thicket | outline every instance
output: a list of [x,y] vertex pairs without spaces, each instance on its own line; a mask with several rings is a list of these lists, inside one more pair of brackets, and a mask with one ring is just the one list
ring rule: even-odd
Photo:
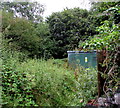
[[21,54],[13,52],[15,53],[13,55],[8,53],[5,56],[2,67],[2,105],[3,107],[7,107],[36,106],[81,106],[85,105],[86,102],[94,97],[97,93],[97,87],[96,89],[97,83],[97,71],[93,69],[88,69],[80,68],[77,70],[75,70],[77,74],[77,78],[74,74],[74,71],[69,69],[64,61],[60,60],[49,59],[48,61],[37,59],[28,59],[24,60],[24,62],[19,58]]
[[[35,9],[39,9],[40,15],[44,8],[38,7],[40,6],[34,4],[24,3],[13,4],[9,2],[2,5],[4,9],[2,12],[2,50],[1,54],[2,62],[2,81],[3,79],[2,88],[2,93],[3,103],[2,103],[4,107],[19,106],[80,106],[84,105],[87,101],[95,96],[97,92],[97,83],[96,70],[87,69],[81,68],[77,70],[73,71],[68,68],[64,64],[61,60],[48,59],[52,57],[57,58],[62,58],[66,57],[67,50],[73,50],[82,46],[83,47],[89,49],[95,49],[100,50],[104,49],[109,52],[109,59],[106,59],[105,64],[101,64],[107,66],[107,72],[111,74],[102,75],[105,77],[107,76],[109,79],[108,83],[112,82],[111,84],[113,88],[119,85],[120,59],[119,54],[120,56],[119,48],[120,50],[119,24],[120,13],[119,9],[119,2],[103,3],[98,3],[94,4],[92,9],[89,11],[77,8],[71,9],[65,9],[64,11],[55,13],[48,17],[46,21],[42,21],[41,16],[31,17],[29,9]],[[21,13],[20,17],[16,17],[16,12]],[[29,8],[28,10],[24,9],[26,5]],[[19,5],[19,10],[15,7]],[[31,8],[36,6],[36,8]],[[95,30],[97,26],[97,31]]]
[[52,15],[47,18],[47,22],[49,25],[49,27],[51,35],[51,39],[54,40],[55,43],[54,44],[56,47],[56,49],[54,49],[53,57],[58,58],[62,58],[67,57],[67,50],[75,50],[73,49],[78,48],[79,42],[79,41],[83,41],[87,39],[90,35],[90,37],[96,34],[95,27],[96,26],[93,19],[92,20],[93,16],[91,16],[89,11],[83,9],[77,8],[73,8],[75,9],[65,9],[64,11],[60,12],[53,13]]
[[[41,17],[39,16],[35,16],[34,13],[32,18],[30,17],[33,12],[39,10],[39,12],[40,16],[44,9],[42,5],[36,3],[36,7],[35,8],[35,3],[31,4],[27,3],[23,3],[21,2],[17,4],[8,2],[9,3],[2,3],[2,10],[3,8],[2,17],[2,29],[3,37],[10,48],[24,53],[30,57],[45,58],[47,59],[52,57],[57,58],[63,58],[67,57],[67,50],[71,50],[78,49],[80,44],[86,40],[86,39],[94,37],[94,35],[99,34],[100,30],[96,31],[96,27],[98,27],[102,25],[105,20],[107,20],[110,22],[110,26],[113,24],[119,24],[119,17],[120,19],[119,12],[119,2],[98,3],[94,3],[92,6],[91,10],[89,11],[82,9],[77,8],[71,9],[65,9],[61,12],[58,12],[54,13],[47,18],[46,21],[42,21],[42,17],[37,23],[37,20]],[[36,10],[32,10],[32,13],[28,12],[32,7]],[[21,12],[21,14],[18,18],[16,13],[20,14]],[[24,9],[25,7],[29,7],[28,10]],[[19,4],[19,9],[15,7]],[[40,5],[39,9],[38,5]]]
[[[2,14],[2,27],[3,37],[10,48],[24,53],[30,57],[45,58],[49,59],[48,58],[52,57],[57,58],[63,58],[67,57],[67,50],[72,50],[76,48],[78,48],[79,42],[80,40],[84,40],[90,36],[92,36],[96,34],[95,27],[95,23],[93,17],[94,16],[91,16],[89,11],[82,9],[77,8],[71,9],[66,9],[63,11],[54,13],[47,18],[44,22],[41,17],[40,21],[39,18],[38,14],[37,16],[33,14],[33,18],[31,15],[32,13],[37,11],[38,9],[40,16],[44,9],[41,4],[35,5],[35,3],[31,4],[27,3],[23,3],[21,2],[16,4],[16,3],[9,2],[7,3],[1,3],[2,9],[3,9]],[[28,10],[25,8],[27,6]],[[38,5],[40,5],[39,9]],[[15,7],[19,6],[18,7],[18,8]],[[33,10],[30,9],[33,8]],[[38,22],[36,21],[39,20]]]
[[[108,97],[107,93],[105,93],[109,90],[112,90],[112,93],[114,93],[119,90],[120,84],[120,30],[119,32],[120,26],[118,18],[120,18],[120,13],[119,2],[117,3],[99,3],[94,5],[104,6],[102,7],[96,7],[94,11],[102,14],[98,16],[100,17],[104,17],[106,18],[105,21],[102,21],[100,26],[95,29],[98,31],[98,34],[91,38],[91,37],[82,44],[80,43],[81,46],[86,49],[87,47],[87,50],[91,50],[104,51],[106,56],[102,64],[101,63],[101,67],[105,67],[105,69],[101,72],[100,72],[102,77],[105,79],[103,90],[106,96]],[[105,7],[106,5],[107,7],[107,8]]]

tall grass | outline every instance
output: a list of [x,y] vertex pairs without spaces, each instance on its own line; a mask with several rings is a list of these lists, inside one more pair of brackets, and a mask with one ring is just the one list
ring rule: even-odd
[[[93,69],[87,69],[79,68],[74,71],[69,69],[66,65],[62,60],[58,60],[50,59],[46,61],[41,59],[27,59],[27,60],[23,62],[19,62],[18,59],[14,58],[11,57],[6,64],[5,63],[3,68],[4,76],[4,83],[8,83],[10,85],[3,84],[4,92],[5,95],[3,96],[4,98],[3,100],[4,104],[14,106],[65,106],[82,106],[90,99],[96,94],[97,82],[97,76],[96,78],[97,72]],[[9,87],[14,84],[11,88],[10,92],[6,92],[7,87]],[[9,93],[13,90],[14,95],[12,96]],[[15,80],[13,81],[7,82],[8,78],[10,80]],[[11,73],[9,74],[14,76],[12,77],[8,75],[9,73]],[[13,103],[15,102],[17,103],[12,105],[12,101]],[[16,102],[16,100],[16,99],[20,100]],[[7,96],[8,97],[10,98],[8,100]],[[16,95],[19,94],[20,96]],[[13,96],[17,96],[15,97],[14,98]]]

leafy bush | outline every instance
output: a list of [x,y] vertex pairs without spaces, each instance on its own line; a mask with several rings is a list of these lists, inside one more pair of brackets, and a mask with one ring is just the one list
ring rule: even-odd
[[91,37],[94,33],[95,35],[95,24],[93,27],[93,22],[91,17],[90,19],[90,14],[87,10],[78,8],[68,9],[67,8],[62,11],[62,12],[56,12],[52,14],[48,17],[46,22],[49,24],[49,27],[51,35],[51,39],[53,40],[54,44],[54,49],[50,49],[55,53],[52,53],[52,56],[55,58],[63,58],[67,57],[67,50],[72,50],[79,47],[78,46],[80,40],[83,41],[90,35]]
[[33,94],[31,90],[32,90],[30,84],[29,86],[29,81],[26,77],[26,74],[25,73],[21,73],[21,71],[17,71],[16,68],[16,67],[20,62],[19,63],[19,58],[15,57],[17,58],[11,57],[13,56],[8,54],[10,53],[7,54],[10,56],[3,59],[2,72],[2,103],[3,107],[21,106],[29,106],[34,105],[34,106],[36,105],[34,100],[33,98]]
[[[101,81],[99,81],[103,83],[104,82],[104,85],[99,85],[104,88],[103,89],[103,90],[107,98],[109,97],[106,94],[106,92],[110,89],[111,89],[113,93],[119,88],[120,82],[120,78],[119,80],[120,74],[120,61],[119,63],[120,59],[120,39],[119,24],[115,24],[112,20],[112,22],[107,20],[101,23],[103,23],[103,25],[102,25],[97,28],[97,31],[99,31],[99,34],[94,36],[95,37],[85,41],[82,45],[83,48],[87,48],[88,51],[90,49],[94,50],[96,49],[98,51],[104,51],[103,59],[104,57],[103,63],[99,63],[100,66],[104,68],[103,69],[99,69],[99,72],[100,70],[103,71],[99,73],[101,74],[101,77],[103,77],[105,81]],[[113,12],[115,11],[110,10]]]
[[110,51],[115,50],[115,49],[118,45],[119,42],[120,44],[120,40],[119,33],[120,35],[119,30],[119,25],[115,24],[111,24],[113,25],[111,26],[110,22],[106,20],[106,21],[103,22],[103,26],[102,24],[101,26],[97,28],[97,31],[99,31],[99,34],[94,36],[94,39],[93,37],[88,40],[87,40],[83,43],[82,44],[80,43],[83,47],[84,48],[86,48],[94,50],[96,49],[99,50],[105,49]]
[[[27,72],[27,78],[32,82],[30,82],[33,89],[37,104],[41,106],[80,106],[84,104],[96,94],[97,82],[97,76],[96,78],[97,73],[95,70],[87,69],[86,70],[81,68],[77,70],[78,78],[79,79],[75,79],[74,71],[66,68],[66,65],[61,65],[62,62],[64,64],[62,60],[60,63],[57,62],[61,60],[53,60],[51,59],[47,61],[43,60],[28,60],[27,62],[23,62],[18,68],[17,66],[17,70],[19,70],[22,72]],[[80,104],[80,100],[84,100],[84,102]]]
[[15,51],[23,52],[30,57],[38,56],[40,52],[39,50],[40,46],[39,45],[41,41],[39,36],[36,35],[35,26],[34,28],[35,24],[30,21],[25,19],[26,18],[17,18],[19,17],[14,18],[12,14],[7,12],[3,12],[2,17],[2,39],[4,39],[3,45],[4,44],[6,40],[6,46],[10,47],[8,48]]
[[[69,69],[64,61],[65,60],[59,60],[50,59],[46,61],[41,59],[26,59],[26,61],[19,61],[19,59],[16,55],[16,57],[12,56],[9,56],[6,61],[3,59],[2,73],[3,81],[3,85],[2,83],[3,88],[2,97],[3,101],[2,105],[6,107],[15,106],[82,106],[90,99],[96,94],[97,79],[96,75],[97,73],[95,70],[87,69],[80,68],[74,71]],[[83,101],[80,103],[81,99]],[[77,79],[76,77],[77,74]]]
[[[74,84],[73,76],[71,75],[72,71],[70,72],[63,68],[59,68],[57,64],[56,66],[53,61],[54,60],[43,61],[45,60],[27,60],[29,61],[22,63],[18,68],[17,66],[17,70],[24,72],[22,73],[27,72],[27,78],[32,81],[30,83],[32,87],[34,92],[34,96],[36,97],[36,101],[38,105],[43,106],[51,106],[49,105],[56,106],[56,105],[59,106],[61,105],[64,106],[68,104],[69,106],[68,102],[70,102],[73,97],[73,93],[72,93],[73,89],[72,84]],[[74,94],[75,96],[75,91]],[[71,92],[72,94],[70,94]]]
[[76,86],[78,93],[78,98],[84,102],[82,103],[83,105],[87,103],[88,100],[95,98],[95,97],[97,94],[97,72],[98,74],[97,70],[96,70],[93,68],[88,68],[86,69],[82,67],[81,67],[77,69],[76,69],[74,73],[75,73],[76,82]]

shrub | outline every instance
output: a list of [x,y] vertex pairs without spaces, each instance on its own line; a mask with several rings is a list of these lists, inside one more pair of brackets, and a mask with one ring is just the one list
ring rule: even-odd
[[[75,79],[74,71],[67,68],[66,68],[66,65],[62,65],[60,64],[64,62],[62,61],[58,63],[59,60],[55,60],[51,59],[47,61],[43,60],[28,60],[28,61],[23,63],[19,66],[17,70],[21,70],[23,72],[27,72],[27,78],[32,81],[30,82],[33,89],[37,104],[41,106],[79,106],[83,105],[97,93],[97,74],[96,70],[92,69],[86,69],[80,68],[76,70],[78,77],[79,78]],[[84,100],[84,102],[80,104],[80,100]]]
[[21,71],[16,70],[16,66],[17,67],[19,63],[20,65],[19,57],[16,55],[20,55],[16,53],[12,55],[13,54],[8,53],[8,55],[5,52],[3,53],[6,55],[8,56],[6,56],[3,56],[2,67],[2,106],[5,107],[23,106],[29,106],[33,105],[34,106],[36,105],[34,100],[33,98],[33,94],[31,90],[32,90],[31,86],[29,85],[29,81],[26,77],[26,74],[21,72]]
[[[80,68],[74,71],[66,67],[66,63],[65,65],[62,64],[64,64],[63,60],[58,60],[50,59],[46,61],[41,59],[27,59],[24,62],[19,60],[19,58],[13,56],[9,56],[9,58],[7,58],[6,62],[3,62],[2,70],[3,84],[2,83],[3,88],[2,97],[3,101],[2,105],[6,107],[15,106],[82,106],[90,99],[96,94],[96,87],[97,83],[96,76],[97,72],[95,70],[87,69]],[[83,101],[80,103],[81,99]]]

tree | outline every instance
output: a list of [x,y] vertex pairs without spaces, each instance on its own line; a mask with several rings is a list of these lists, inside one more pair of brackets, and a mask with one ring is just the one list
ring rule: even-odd
[[13,13],[15,17],[23,17],[34,22],[41,22],[42,20],[42,14],[44,11],[44,6],[40,4],[37,2],[30,2],[32,3],[28,2],[2,2],[4,3],[0,3],[1,4],[1,8],[7,12],[9,12]]
[[65,9],[64,11],[60,12],[53,13],[50,17],[47,18],[47,21],[49,24],[51,35],[51,39],[54,39],[55,41],[55,45],[57,50],[54,52],[56,52],[56,56],[55,54],[54,57],[59,58],[61,58],[66,57],[67,53],[66,54],[67,50],[72,50],[76,48],[78,48],[78,43],[81,39],[82,41],[84,40],[90,36],[94,34],[95,34],[95,30],[90,26],[94,26],[91,23],[90,19],[88,19],[89,13],[87,10],[79,9],[80,8],[75,8],[73,9]]
[[55,45],[55,41],[51,39],[51,35],[49,27],[49,24],[45,22],[42,22],[38,24],[37,25],[35,29],[35,32],[38,37],[39,35],[40,40],[41,40],[39,44],[40,48],[39,46],[40,53],[40,57],[44,57],[42,58],[47,59],[54,56],[55,51],[56,47]]
[[3,40],[4,38],[7,42],[7,46],[8,45],[10,49],[14,50],[21,51],[32,57],[36,55],[37,57],[39,54],[39,42],[40,40],[38,36],[36,35],[34,25],[31,21],[29,21],[24,18],[13,18],[10,13],[3,12],[2,21],[3,19],[3,26],[2,30],[3,34]]
[[93,3],[92,6],[91,10],[90,10],[94,17],[95,21],[98,26],[100,26],[102,21],[109,20],[110,21],[114,21],[115,24],[118,24],[119,23],[120,15],[120,11],[119,13],[120,7],[120,2],[96,2],[98,3]]

